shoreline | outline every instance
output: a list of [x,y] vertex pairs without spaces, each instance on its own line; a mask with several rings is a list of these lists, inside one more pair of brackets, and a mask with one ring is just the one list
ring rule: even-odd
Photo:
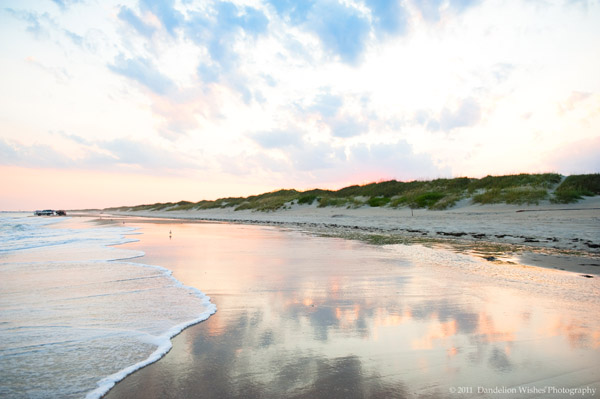
[[356,240],[378,245],[387,244],[418,244],[431,247],[440,247],[482,258],[491,262],[541,267],[572,272],[587,276],[600,274],[600,197],[593,197],[567,207],[563,204],[553,207],[546,204],[535,206],[493,205],[465,205],[445,211],[375,208],[352,209],[309,206],[294,206],[288,209],[271,212],[245,211],[235,211],[231,208],[208,210],[178,211],[126,211],[106,213],[72,212],[71,216],[88,216],[121,220],[125,223],[129,219],[136,222],[201,223],[226,223],[273,226],[292,229],[310,234]]
[[[39,219],[22,213],[2,219],[3,251],[0,261],[3,327],[0,331],[5,344],[0,351],[6,361],[0,369],[5,382],[0,389],[0,397],[28,397],[101,398],[117,383],[132,373],[158,360],[170,350],[172,338],[188,327],[203,321],[216,312],[216,307],[202,291],[184,284],[172,276],[172,270],[138,261],[145,253],[123,247],[137,241],[130,236],[138,234],[131,226],[98,225],[93,218],[73,218]],[[65,379],[71,383],[62,384]]]
[[[586,307],[597,308],[597,301],[590,293],[598,283],[573,274],[518,265],[512,271],[495,261],[486,268],[484,263],[433,248],[367,246],[357,240],[323,239],[318,232],[276,224],[218,223],[194,220],[103,215],[101,222],[142,226],[143,239],[127,246],[146,252],[140,262],[165,266],[184,284],[203,288],[220,310],[201,324],[188,328],[173,339],[173,348],[166,356],[122,380],[106,395],[106,399],[197,396],[200,392],[208,397],[241,397],[250,391],[255,397],[335,397],[353,397],[345,388],[350,381],[359,396],[443,397],[450,384],[473,385],[472,370],[487,370],[490,384],[526,385],[530,379],[550,379],[559,386],[577,387],[590,381],[586,373],[572,370],[587,370],[589,366],[576,363],[587,346],[595,329],[587,323],[577,328],[581,334],[572,337],[564,326],[580,325]],[[564,380],[545,368],[519,369],[531,355],[531,342],[560,348],[561,364],[570,380]],[[402,367],[422,357],[462,368],[463,378],[430,369],[425,381],[421,380],[422,370]],[[533,357],[546,365],[545,349]],[[383,376],[379,367],[398,365]],[[557,312],[555,297],[565,298]],[[522,298],[536,298],[530,304]],[[548,294],[548,285],[557,288]],[[440,381],[431,387],[430,380]]]

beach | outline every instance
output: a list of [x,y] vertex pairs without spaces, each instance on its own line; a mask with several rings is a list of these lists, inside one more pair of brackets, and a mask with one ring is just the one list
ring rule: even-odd
[[[555,204],[545,201],[537,205],[474,205],[465,199],[454,207],[444,211],[402,208],[396,209],[364,206],[357,209],[341,207],[319,207],[315,205],[297,205],[271,212],[264,212],[248,210],[236,211],[232,207],[206,210],[110,212],[114,215],[193,221],[197,220],[280,226],[322,235],[364,240],[377,243],[419,243],[427,245],[445,245],[457,250],[499,260],[570,270],[583,273],[598,274],[600,251],[600,197],[596,196],[571,204]],[[583,257],[583,262],[571,257]]]
[[0,261],[3,326],[3,380],[0,390],[5,397],[210,398],[216,397],[311,398],[439,398],[454,397],[563,398],[565,394],[594,397],[600,392],[600,260],[595,246],[600,235],[596,197],[582,203],[559,207],[548,204],[532,207],[463,205],[447,211],[373,208],[347,209],[298,206],[274,212],[234,211],[230,209],[178,212],[70,213],[70,219],[19,215],[2,218],[2,228],[12,232],[2,242]]
[[[140,261],[169,268],[177,279],[206,293],[219,310],[207,320],[187,329],[173,339],[173,348],[165,357],[125,378],[110,391],[106,398],[191,397],[397,397],[401,398],[490,397],[564,398],[565,392],[594,398],[600,391],[600,322],[600,292],[597,254],[585,242],[598,243],[598,213],[593,200],[575,209],[551,211],[508,207],[458,209],[448,213],[402,210],[393,214],[401,223],[391,218],[389,210],[293,209],[276,213],[230,212],[146,213],[138,217],[102,215],[102,223],[124,223],[140,229],[141,241],[124,245],[146,253]],[[369,236],[396,235],[398,229],[423,229],[429,231],[468,232],[471,237],[436,234],[421,242],[414,233],[407,244],[373,245],[366,242]],[[480,252],[482,240],[470,234],[511,235],[486,242],[487,252]]]
[[0,399],[375,398],[600,398],[600,51],[600,1],[338,0],[3,1],[0,16],[3,35],[0,89]]

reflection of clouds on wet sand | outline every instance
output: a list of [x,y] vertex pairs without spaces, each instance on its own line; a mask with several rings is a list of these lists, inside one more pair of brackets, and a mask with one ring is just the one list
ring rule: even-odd
[[592,348],[596,349],[600,348],[600,328],[590,329],[589,323],[585,322],[585,320],[568,318],[560,315],[554,315],[551,319],[547,320],[547,324],[538,329],[538,334],[541,336],[561,336],[567,339],[571,348]]
[[[186,238],[178,235],[180,249],[171,254],[175,276],[186,284],[197,285],[213,298],[219,309],[208,321],[187,330],[175,339],[173,350],[164,359],[126,379],[108,397],[127,397],[161,390],[168,397],[191,395],[201,390],[206,397],[446,397],[449,386],[489,383],[501,385],[548,379],[555,375],[570,375],[577,381],[587,378],[581,371],[598,366],[600,334],[599,307],[593,300],[583,304],[579,300],[593,294],[598,286],[582,287],[576,297],[558,298],[547,278],[536,275],[537,269],[510,270],[507,278],[500,269],[485,269],[488,265],[467,259],[462,265],[460,256],[417,247],[397,249],[366,246],[360,243],[304,236],[298,233],[258,227],[217,225],[197,225],[204,237],[200,244],[194,231]],[[154,380],[149,376],[159,371],[162,376]],[[476,273],[466,273],[470,267],[477,269]],[[567,279],[565,287],[575,284]],[[597,376],[588,381],[599,383]]]

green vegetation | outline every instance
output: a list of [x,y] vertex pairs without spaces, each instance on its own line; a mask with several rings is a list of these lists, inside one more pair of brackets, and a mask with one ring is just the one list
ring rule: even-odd
[[479,179],[464,177],[426,181],[401,182],[394,180],[346,187],[336,191],[317,189],[302,192],[294,190],[280,190],[244,198],[240,197],[224,198],[212,201],[163,203],[111,209],[139,211],[177,211],[199,209],[233,208],[238,210],[272,211],[288,207],[295,203],[305,206],[357,208],[362,206],[381,207],[402,207],[436,209],[446,209],[455,205],[459,200],[468,199],[477,204],[494,204],[498,203],[517,204],[537,204],[546,199],[556,203],[564,203],[575,202],[586,196],[600,195],[600,174],[576,175],[563,178],[560,174],[547,173],[543,174],[524,174],[500,176],[489,176]]
[[172,203],[156,203],[158,204],[140,205],[131,207],[117,208],[110,208],[107,210],[116,209],[125,209],[133,211],[158,211],[163,210],[169,207],[175,205]]
[[501,189],[499,190],[521,187],[538,187],[548,189],[561,182],[561,175],[554,173],[546,173],[544,174],[525,174],[498,176],[487,176],[481,179],[472,179],[467,188],[471,192],[480,189]]
[[506,203],[509,204],[539,204],[540,201],[549,198],[548,190],[559,183],[562,179],[561,175],[553,173],[547,173],[545,174],[525,174],[501,176],[487,176],[481,179],[472,181],[468,186],[468,190],[472,197],[473,203],[486,204]]
[[600,195],[600,174],[588,174],[586,175],[572,175],[567,177],[556,189],[554,193],[554,197],[550,201],[557,203],[569,203],[576,202],[586,196]]
[[196,204],[191,202],[185,201],[181,201],[171,206],[173,207],[168,208],[169,211],[183,210],[187,210],[192,209],[196,206]]
[[234,209],[239,210],[249,209],[261,211],[273,211],[282,208],[285,204],[297,199],[301,193],[293,189],[291,190],[280,190],[275,192],[260,194],[262,195],[252,196],[247,198]]
[[298,204],[306,204],[311,205],[317,198],[316,194],[307,194],[309,195],[304,195],[299,198],[298,200]]
[[379,207],[387,205],[391,200],[389,197],[371,197],[367,202],[369,206],[374,207]]
[[446,195],[436,191],[431,192],[426,192],[417,196],[414,200],[414,204],[419,208],[432,207],[440,200]]
[[242,197],[231,197],[229,198],[224,198],[213,201],[204,200],[196,203],[195,209],[209,209],[224,208],[239,205],[246,200]]
[[338,198],[325,196],[318,199],[318,207],[322,208],[323,207],[333,206],[334,207],[341,207],[345,206],[349,203],[349,199],[347,198]]
[[473,196],[471,200],[475,203],[484,204],[489,204],[502,203],[522,205],[523,204],[539,204],[540,201],[548,198],[548,191],[545,189],[538,189],[526,187],[519,187],[515,188],[511,188],[503,189],[493,188],[482,193]]

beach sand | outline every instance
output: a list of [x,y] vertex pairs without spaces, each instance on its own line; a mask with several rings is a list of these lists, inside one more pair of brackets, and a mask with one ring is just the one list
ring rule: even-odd
[[[279,226],[326,236],[333,236],[379,243],[420,243],[426,245],[438,245],[498,262],[508,262],[573,271],[583,274],[600,275],[600,196],[589,197],[575,204],[553,204],[547,201],[537,205],[472,205],[465,199],[449,210],[441,211],[401,208],[397,209],[366,207],[355,209],[332,207],[320,208],[315,205],[296,205],[273,212],[261,212],[248,210],[236,211],[232,208],[183,211],[157,211],[113,212],[111,216],[132,216],[137,218],[164,219],[176,219],[186,221],[212,221]],[[112,218],[106,214],[105,219]]]
[[[103,223],[124,223],[141,228],[141,241],[124,247],[147,252],[140,262],[160,265],[173,271],[173,277],[208,294],[219,310],[206,321],[185,330],[173,340],[174,347],[164,358],[125,378],[110,391],[106,398],[269,397],[323,398],[384,397],[497,397],[494,389],[504,389],[502,397],[565,397],[565,389],[594,389],[598,397],[600,384],[600,278],[584,278],[579,268],[575,273],[549,269],[576,266],[596,271],[594,252],[587,251],[584,257],[554,253],[556,249],[581,251],[585,244],[571,248],[573,238],[598,242],[598,210],[518,212],[513,209],[488,211],[484,215],[465,212],[397,214],[394,221],[386,210],[294,209],[278,213],[212,214],[213,219],[235,218],[239,222],[284,225],[280,227],[258,225],[103,217]],[[374,246],[355,240],[319,236],[324,231],[394,234],[391,229],[428,228],[439,231],[521,235],[538,239],[528,251],[520,251],[521,258],[548,268],[531,267],[507,255],[503,261],[487,261],[452,243],[439,233],[432,244]],[[156,216],[208,218],[208,214],[167,212]],[[560,245],[550,246],[538,238],[555,237]],[[473,248],[479,239],[459,237]]]

